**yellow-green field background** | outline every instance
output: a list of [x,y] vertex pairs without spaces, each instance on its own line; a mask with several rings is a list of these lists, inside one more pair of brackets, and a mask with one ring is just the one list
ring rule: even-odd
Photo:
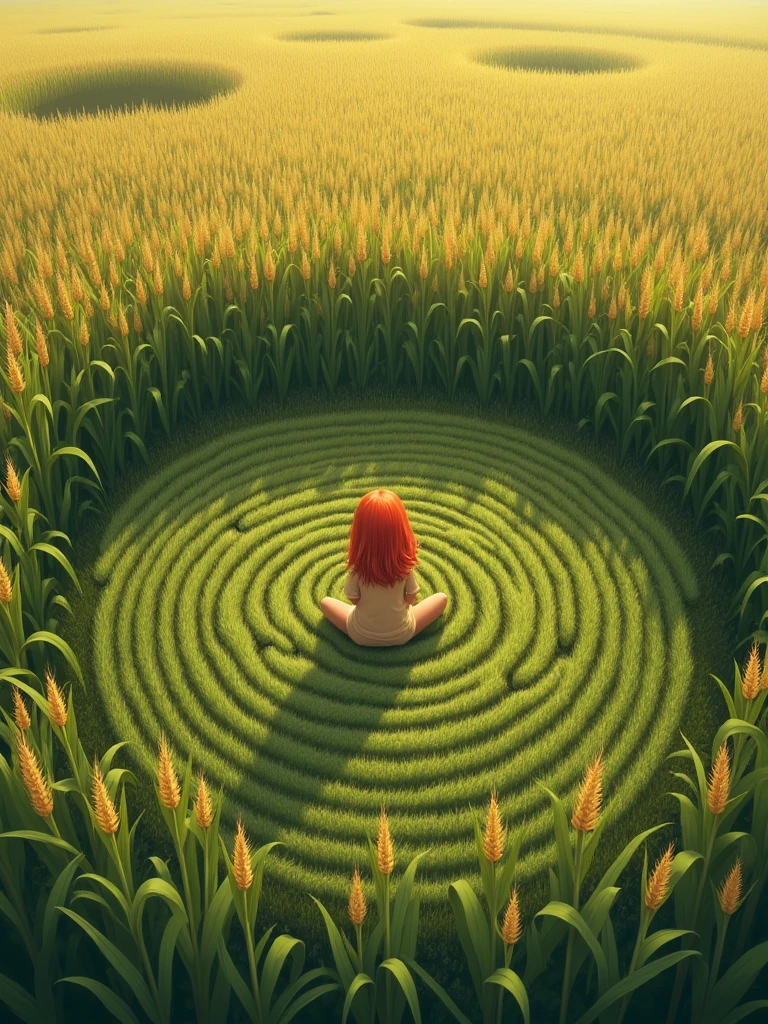
[[[534,19],[558,26],[581,22],[590,32],[418,28],[405,22],[418,16],[526,19],[513,5],[447,8],[439,3],[381,10],[382,5],[285,5],[278,8],[232,3],[216,5],[180,4],[7,5],[0,7],[0,89],[7,102],[75,70],[144,62],[226,67],[243,75],[240,88],[208,105],[179,112],[154,110],[95,121],[38,122],[17,114],[0,113],[4,157],[0,171],[1,240],[23,214],[72,217],[76,208],[107,215],[110,199],[167,197],[180,181],[207,204],[221,189],[227,198],[256,178],[265,192],[284,194],[285,185],[329,186],[349,192],[411,181],[418,198],[420,184],[447,182],[493,191],[498,184],[542,201],[572,193],[577,203],[597,193],[620,214],[637,219],[668,201],[670,222],[689,226],[703,213],[717,233],[739,223],[759,233],[766,225],[765,175],[768,135],[763,99],[768,93],[768,50],[597,33],[599,27],[665,34],[710,34],[717,44],[734,39],[768,47],[768,20],[763,3],[676,5],[550,5]],[[569,76],[505,71],[475,64],[471,58],[479,48],[505,46],[584,47],[637,56],[645,65],[628,73]],[[364,43],[298,42],[280,39],[283,32],[338,29],[380,30],[391,38]]]

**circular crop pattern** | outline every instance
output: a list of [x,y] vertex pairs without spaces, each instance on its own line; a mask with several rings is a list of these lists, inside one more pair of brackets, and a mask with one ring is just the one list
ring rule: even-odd
[[11,108],[45,121],[60,116],[87,116],[109,111],[130,112],[143,106],[161,108],[184,107],[209,101],[234,89],[240,81],[239,75],[225,68],[202,68],[170,65],[128,65],[121,67],[101,67],[62,74],[49,80],[31,84],[26,91],[24,103],[17,103],[9,96]]
[[281,38],[285,41],[312,42],[362,42],[382,40],[390,38],[388,34],[374,32],[336,29],[329,30],[309,30],[295,31],[283,34]]
[[575,74],[588,74],[634,70],[643,63],[630,55],[583,48],[549,47],[551,48],[512,48],[488,50],[478,53],[475,57],[475,62],[505,69],[541,72]]
[[[318,895],[344,894],[352,866],[365,858],[366,836],[375,834],[380,804],[387,806],[399,864],[429,846],[423,895],[442,899],[447,882],[475,870],[471,807],[481,810],[494,786],[511,828],[527,826],[519,875],[524,879],[553,861],[551,814],[538,778],[570,803],[587,763],[603,745],[607,761],[605,786],[614,821],[638,796],[673,744],[693,672],[686,604],[697,597],[697,583],[686,558],[666,528],[592,463],[550,442],[491,421],[415,411],[304,417],[259,425],[216,439],[154,476],[114,515],[94,570],[103,589],[93,621],[95,678],[116,733],[134,742],[143,765],[154,770],[159,731],[165,730],[180,767],[187,756],[227,793],[229,825],[240,811],[254,841],[283,840],[287,847],[271,868],[286,881]],[[404,646],[360,648],[321,617],[319,602],[325,594],[342,597],[348,532],[357,500],[379,485],[401,494],[420,544],[421,595],[444,589],[450,598],[445,616]]]

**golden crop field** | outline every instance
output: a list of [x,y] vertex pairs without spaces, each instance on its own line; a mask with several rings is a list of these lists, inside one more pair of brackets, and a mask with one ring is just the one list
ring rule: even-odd
[[[165,8],[149,21],[141,5],[98,9],[40,9],[30,28],[27,10],[5,14],[0,59],[3,106],[23,110],[70,89],[75,80],[96,83],[129,67],[150,66],[169,77],[222,76],[239,80],[232,92],[204,106],[179,112],[153,110],[78,121],[38,122],[11,112],[0,115],[4,152],[0,181],[3,279],[29,275],[25,252],[49,251],[58,232],[75,243],[86,234],[97,248],[132,232],[159,239],[171,258],[179,246],[179,233],[207,219],[228,219],[238,245],[276,218],[310,251],[306,218],[327,230],[340,206],[355,224],[390,221],[395,234],[407,227],[415,250],[429,225],[441,237],[452,213],[456,234],[487,233],[489,221],[502,236],[537,224],[543,210],[551,212],[564,245],[589,212],[604,226],[613,214],[615,240],[625,247],[673,231],[680,240],[705,230],[713,247],[738,238],[740,253],[765,237],[768,124],[759,112],[768,87],[768,53],[764,50],[590,33],[414,27],[394,12],[385,18],[352,8],[323,16],[291,10],[284,16],[240,12],[238,5],[227,5],[225,17],[188,4]],[[473,62],[474,54],[490,48],[605,50],[640,63],[630,71],[565,76],[505,70]],[[357,27],[385,38],[353,42],[285,40],[288,33],[352,31]],[[733,33],[768,45],[768,28],[757,33],[747,5],[727,21]]]

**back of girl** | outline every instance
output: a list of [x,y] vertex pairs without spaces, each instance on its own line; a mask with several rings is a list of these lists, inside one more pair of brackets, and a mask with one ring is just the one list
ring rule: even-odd
[[386,646],[403,644],[442,614],[447,604],[447,596],[443,593],[435,594],[416,604],[416,597],[420,590],[414,571],[418,563],[417,553],[418,543],[414,535],[403,503],[394,492],[382,488],[367,493],[358,503],[351,527],[347,559],[347,577],[343,591],[352,604],[327,597],[322,600],[321,609],[326,618],[358,644],[366,646]]

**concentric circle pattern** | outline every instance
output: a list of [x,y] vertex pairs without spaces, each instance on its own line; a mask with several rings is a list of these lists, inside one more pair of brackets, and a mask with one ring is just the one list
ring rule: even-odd
[[[226,791],[229,824],[240,811],[254,841],[283,840],[287,847],[271,868],[287,882],[321,897],[346,893],[351,867],[365,858],[366,836],[374,834],[381,803],[388,809],[399,864],[426,847],[424,897],[444,897],[447,882],[475,870],[471,808],[481,809],[495,787],[507,822],[526,829],[520,872],[523,879],[553,862],[551,815],[538,778],[570,803],[586,764],[603,745],[607,760],[605,787],[614,822],[626,811],[673,744],[693,672],[686,605],[697,597],[697,582],[680,548],[663,525],[595,465],[550,442],[487,420],[413,411],[303,417],[264,424],[221,437],[154,476],[121,509],[108,528],[96,573],[104,587],[94,622],[95,676],[119,737],[135,741],[143,764],[153,769],[159,730],[165,730],[179,764],[188,756]],[[450,601],[444,618],[401,648],[359,648],[322,618],[318,604],[325,594],[342,597],[347,536],[355,506],[362,493],[381,485],[402,496],[419,540],[421,594],[446,590]]]

